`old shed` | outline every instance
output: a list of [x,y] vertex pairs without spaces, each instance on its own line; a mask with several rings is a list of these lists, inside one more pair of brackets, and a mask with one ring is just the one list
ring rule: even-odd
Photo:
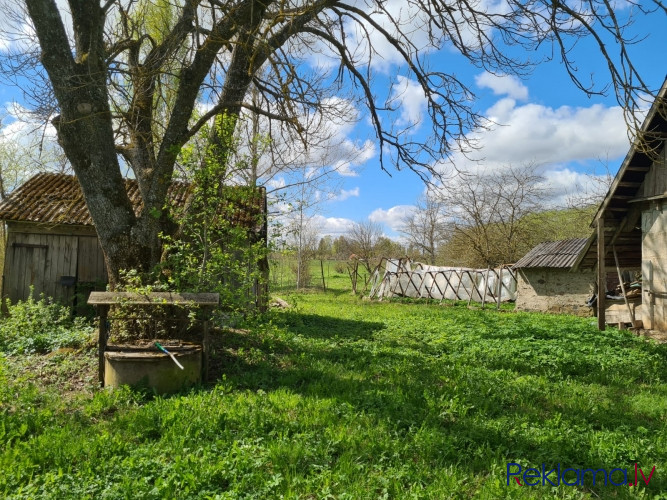
[[517,293],[516,310],[535,311],[574,314],[582,316],[592,316],[592,309],[586,305],[587,299],[592,295],[596,277],[595,273],[591,270],[582,270],[578,272],[571,272],[572,266],[580,253],[587,243],[587,238],[582,238],[540,243],[519,260],[513,267],[517,272]]
[[[645,328],[667,331],[667,153],[665,145],[667,138],[667,79],[651,107],[605,198],[598,209],[592,224],[595,232],[575,262],[575,269],[597,269],[598,289],[607,289],[607,273],[625,270],[641,272],[642,280],[642,321]],[[606,321],[606,303],[604,294],[599,294],[598,307],[598,327],[604,329]]]
[[[103,253],[76,176],[54,173],[40,173],[15,190],[0,206],[0,221],[6,224],[7,238],[2,285],[2,297],[14,301],[27,299],[33,286],[35,296],[43,294],[65,304],[84,305],[91,290],[104,290],[107,280]],[[189,184],[173,181],[168,192],[168,201],[173,206],[182,206],[186,203],[189,192]],[[260,196],[256,207],[241,207],[234,212],[235,224],[246,224],[247,212],[252,209],[266,215],[266,199],[264,189],[259,189]],[[143,208],[137,182],[126,178],[126,190],[137,214]],[[252,228],[258,237],[266,240],[266,217],[262,226]],[[261,295],[258,287],[256,298]]]

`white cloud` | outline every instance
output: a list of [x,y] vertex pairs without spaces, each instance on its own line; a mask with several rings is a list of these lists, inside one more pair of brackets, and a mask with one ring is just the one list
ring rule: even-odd
[[347,191],[343,189],[337,194],[332,193],[328,199],[331,201],[344,201],[352,197],[360,197],[360,187],[356,187]]
[[420,84],[416,81],[400,75],[397,78],[397,83],[393,90],[392,96],[390,101],[393,106],[397,106],[400,110],[400,117],[396,122],[397,125],[410,127],[414,126],[418,128],[422,122],[425,111],[427,107],[427,100]]
[[456,153],[450,161],[438,167],[444,173],[452,169],[475,172],[492,171],[512,165],[517,166],[529,164],[541,165],[546,169],[573,163],[585,164],[591,161],[620,158],[627,152],[629,145],[626,123],[623,116],[623,110],[618,106],[608,107],[598,104],[587,107],[574,107],[564,106],[556,108],[530,103],[518,105],[514,99],[502,98],[487,110],[487,117],[497,123],[488,130],[480,129],[469,135],[477,148],[466,155]]
[[0,140],[3,140],[16,142],[25,147],[32,146],[41,142],[52,143],[55,147],[56,135],[56,131],[49,119],[46,123],[37,121],[33,115],[31,115],[28,109],[15,102],[5,103],[5,111],[7,115],[7,121],[3,120],[3,126],[0,132]]
[[[609,174],[607,162],[611,162],[611,171],[628,151],[629,145],[626,122],[621,107],[593,104],[587,107],[574,107],[568,106],[554,107],[533,103],[518,103],[518,99],[528,98],[528,90],[517,80],[496,78],[485,73],[477,77],[478,84],[490,88],[498,95],[509,96],[500,98],[485,112],[485,116],[495,124],[488,129],[477,129],[468,136],[478,148],[466,154],[457,153],[436,168],[444,174],[451,174],[457,171],[480,175],[496,172],[512,166],[520,167],[532,164],[539,167],[538,173],[545,178],[545,186],[551,193],[548,200],[543,200],[546,207],[564,207],[569,199],[579,196],[591,198],[606,190],[605,177]],[[591,171],[595,165],[602,166],[602,175]],[[448,186],[457,180],[449,176]]]
[[[27,17],[23,3],[15,0],[0,0],[0,12],[2,12],[2,16],[0,16],[0,52],[6,52],[14,50],[19,51],[32,51],[36,49],[37,45],[37,37],[31,20]],[[67,0],[56,0],[56,5],[59,11],[68,37],[72,46],[73,34],[72,18],[69,9]]]
[[350,230],[354,223],[351,219],[332,217],[325,217],[321,215],[315,215],[312,220],[316,227],[318,227],[320,235],[329,235],[336,237],[344,234]]
[[[368,65],[374,69],[389,75],[395,67],[404,63],[404,58],[387,39],[383,34],[368,23],[357,24],[348,17],[343,19],[343,28],[345,32],[345,44],[352,56],[353,62],[359,67]],[[404,46],[411,44],[423,53],[436,50],[429,41],[427,17],[419,7],[412,3],[401,0],[385,0],[382,4],[382,8],[387,14],[376,9],[373,13],[373,21],[377,23],[394,37],[402,42]],[[333,68],[338,66],[340,58],[336,50],[327,46],[323,41],[316,40],[307,55],[312,66],[320,68]],[[362,10],[366,10],[370,7],[364,0],[352,0],[351,4]],[[400,25],[400,34],[395,27]]]
[[398,231],[403,225],[403,221],[405,218],[413,213],[416,207],[412,205],[397,205],[386,210],[381,208],[376,209],[369,215],[369,219],[374,222],[385,224],[388,227],[393,231]]
[[549,191],[549,199],[545,201],[545,207],[563,208],[570,205],[578,200],[588,203],[592,200],[598,199],[605,194],[608,187],[608,178],[606,174],[587,173],[577,172],[565,167],[556,167],[541,173],[544,179],[543,183],[543,187]]
[[[308,147],[304,146],[301,138],[290,135],[288,131],[275,123],[270,124],[265,117],[260,117],[260,134],[271,138],[271,147],[273,154],[260,155],[258,169],[263,180],[279,174],[278,169],[293,174],[287,180],[288,185],[297,181],[299,176],[306,175],[311,178],[322,175],[323,171],[349,177],[359,176],[358,168],[376,155],[376,146],[372,140],[352,138],[357,133],[356,126],[360,119],[361,114],[351,101],[337,97],[324,100],[320,109],[303,112],[299,121],[304,127],[303,135],[308,141]],[[246,138],[252,137],[252,121],[248,118],[242,122],[241,137]],[[240,142],[239,156],[249,155],[248,140]]]
[[14,165],[29,173],[45,170],[61,170],[68,167],[62,151],[57,142],[56,131],[50,120],[40,121],[25,108],[17,103],[6,103],[4,107],[4,117],[0,131],[0,144],[8,144],[15,155],[14,161],[19,165]]
[[526,100],[529,94],[528,89],[516,76],[508,75],[497,76],[488,72],[485,72],[476,76],[475,79],[477,85],[482,88],[488,88],[492,90],[495,95],[505,95],[511,98],[519,100]]
[[501,125],[485,134],[483,139],[485,156],[503,162],[515,162],[520,159],[541,164],[548,163],[578,161],[608,156],[615,157],[623,155],[628,149],[627,129],[622,108],[618,106],[608,107],[598,104],[585,108],[564,106],[556,109],[536,104],[517,106],[510,103],[499,104],[489,110],[489,117]]
[[367,140],[362,143],[347,138],[343,138],[337,146],[338,153],[342,158],[331,165],[338,175],[349,177],[355,177],[360,174],[356,169],[371,159],[376,155],[375,143],[371,140]]
[[285,177],[281,176],[276,178],[271,179],[266,183],[266,187],[270,190],[272,191],[281,189],[285,187],[287,183],[286,182]]

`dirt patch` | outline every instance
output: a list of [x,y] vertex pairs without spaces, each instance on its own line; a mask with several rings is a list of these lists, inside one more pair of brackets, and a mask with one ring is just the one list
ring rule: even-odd
[[654,340],[660,343],[667,343],[667,332],[662,331],[650,330],[643,330],[643,329],[637,332],[639,336]]
[[99,388],[97,369],[97,355],[93,350],[85,351],[64,348],[45,355],[15,356],[5,358],[8,368],[7,372],[8,378],[13,379],[17,382],[32,382],[38,386],[45,389],[51,388],[56,390],[64,400],[69,400],[79,394],[92,394]]

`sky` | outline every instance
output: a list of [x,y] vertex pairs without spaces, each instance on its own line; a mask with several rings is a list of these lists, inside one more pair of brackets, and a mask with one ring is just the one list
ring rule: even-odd
[[[537,164],[552,194],[546,206],[563,206],[567,197],[591,184],[591,175],[615,174],[629,148],[627,128],[622,112],[613,95],[588,97],[574,86],[560,63],[555,61],[538,64],[531,74],[521,80],[513,76],[495,76],[471,65],[448,48],[429,54],[430,65],[435,69],[450,72],[468,84],[476,94],[475,108],[483,115],[499,124],[490,131],[471,131],[480,148],[474,153],[486,173],[507,165]],[[319,234],[337,236],[345,233],[355,221],[372,221],[382,224],[386,236],[398,237],[402,219],[413,211],[417,198],[424,193],[425,185],[417,175],[409,170],[398,171],[389,167],[387,173],[380,168],[378,147],[365,109],[356,109],[357,123],[334,124],[336,146],[342,158],[352,153],[357,156],[350,164],[343,162],[331,179],[330,192],[316,194],[320,200],[311,213]],[[667,17],[657,13],[639,20],[630,28],[639,41],[631,48],[633,61],[650,87],[658,90],[665,78],[667,67],[659,65],[667,48]],[[396,120],[414,124],[417,137],[427,129],[423,94],[414,81],[406,78],[398,60],[388,51],[380,51],[386,57],[375,60],[376,77],[374,91],[383,91],[394,77],[399,80],[401,92],[395,96],[402,101]],[[22,116],[20,94],[15,87],[0,86],[1,115],[5,116],[2,136],[14,138],[26,133],[26,124],[15,119]],[[597,50],[589,41],[578,44],[573,54],[581,75],[603,82],[609,80],[605,63]],[[470,159],[456,153],[449,159],[458,169],[467,170],[474,168]],[[278,176],[272,181],[274,188],[287,180]],[[313,59],[310,64],[328,64],[322,59]],[[630,7],[618,1],[622,11],[629,12]]]
[[[627,125],[614,95],[589,97],[573,84],[562,65],[556,61],[541,64],[525,79],[494,76],[459,60],[449,52],[432,54],[432,67],[446,68],[470,84],[477,97],[477,109],[500,125],[491,131],[475,133],[481,148],[476,154],[486,172],[507,165],[537,164],[553,196],[544,202],[551,206],[564,206],[568,197],[581,191],[593,189],[591,176],[615,175],[629,148]],[[371,220],[382,224],[386,235],[396,237],[400,235],[401,220],[413,210],[416,199],[425,192],[424,184],[413,172],[389,170],[389,175],[381,170],[377,153],[353,171],[358,175],[342,177],[341,193],[348,193],[345,199],[331,201],[320,207],[316,218],[322,233],[336,236],[343,233],[355,221]],[[634,24],[633,32],[641,41],[632,47],[633,60],[648,85],[654,89],[660,88],[667,74],[667,66],[658,63],[667,48],[667,18],[659,13]],[[597,81],[606,81],[609,77],[604,61],[595,47],[585,43],[578,47],[575,57],[583,78],[588,74]],[[418,115],[424,112],[415,103],[419,101],[419,92],[408,88],[405,102],[413,102],[407,113]],[[363,122],[349,132],[351,138],[367,137],[368,131]],[[471,163],[460,155],[455,155],[452,162],[464,170]]]

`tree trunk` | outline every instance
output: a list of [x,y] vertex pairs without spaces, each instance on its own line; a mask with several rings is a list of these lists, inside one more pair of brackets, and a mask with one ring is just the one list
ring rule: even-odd
[[27,0],[26,4],[42,48],[41,61],[49,75],[61,113],[52,120],[57,131],[58,139],[77,176],[103,250],[112,287],[118,283],[120,271],[124,269],[148,270],[158,262],[160,255],[160,242],[158,237],[161,221],[150,215],[151,204],[137,217],[128,196],[118,161],[106,79],[107,73],[103,35],[104,13],[98,2],[78,0],[70,2],[75,32],[75,56],[71,51],[65,30],[54,0]]

